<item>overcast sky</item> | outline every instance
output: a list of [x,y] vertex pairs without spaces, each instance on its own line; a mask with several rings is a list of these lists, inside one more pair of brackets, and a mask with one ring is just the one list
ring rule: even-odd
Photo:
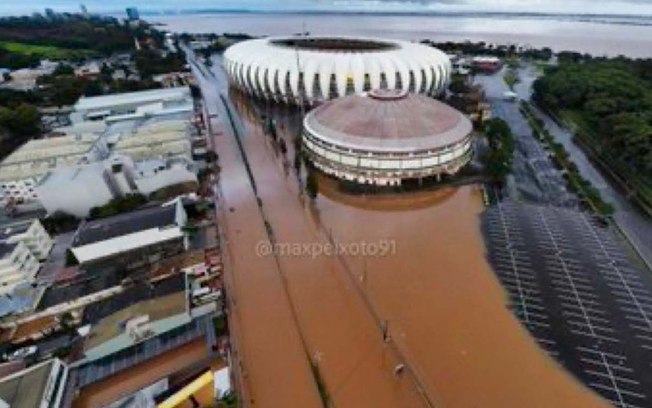
[[[125,6],[134,5],[144,11],[198,9],[206,8],[219,9],[284,10],[330,10],[381,11],[468,11],[479,12],[502,11],[529,12],[591,13],[643,14],[652,15],[652,0],[180,0],[81,0],[92,11],[102,12],[122,10]],[[30,13],[48,7],[62,11],[78,10],[80,0],[25,0],[20,1],[0,0],[0,14]]]

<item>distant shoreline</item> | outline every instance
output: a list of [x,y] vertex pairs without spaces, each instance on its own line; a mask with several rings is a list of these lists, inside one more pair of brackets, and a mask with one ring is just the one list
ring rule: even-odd
[[182,14],[170,15],[149,15],[144,17],[151,22],[166,24],[164,29],[174,32],[203,33],[246,33],[255,37],[283,35],[291,35],[304,31],[317,35],[342,35],[391,38],[411,41],[430,40],[436,42],[481,42],[539,48],[550,47],[554,52],[571,51],[600,56],[614,57],[621,55],[633,58],[652,58],[652,17],[643,16],[565,15],[558,14],[514,13],[425,13],[421,14],[314,12],[309,13],[273,12],[228,12],[192,14],[188,11]]

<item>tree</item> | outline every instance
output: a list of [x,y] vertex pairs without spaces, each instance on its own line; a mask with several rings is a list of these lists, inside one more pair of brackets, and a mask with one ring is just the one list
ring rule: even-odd
[[0,107],[0,126],[8,130],[13,134],[21,136],[32,136],[40,133],[40,114],[34,105],[22,103],[14,109]]
[[309,197],[313,200],[317,198],[318,194],[318,181],[316,175],[314,174],[314,170],[310,169],[309,168],[306,178],[306,191]]

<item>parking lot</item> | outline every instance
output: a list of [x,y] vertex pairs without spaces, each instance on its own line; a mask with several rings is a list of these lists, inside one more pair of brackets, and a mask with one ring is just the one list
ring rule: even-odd
[[515,314],[543,348],[583,382],[617,406],[623,408],[652,407],[652,378],[649,374],[652,369],[652,282],[649,276],[632,264],[614,232],[601,226],[587,214],[577,210],[507,201],[487,209],[483,224],[489,248],[490,260],[502,284],[510,295],[510,305]]

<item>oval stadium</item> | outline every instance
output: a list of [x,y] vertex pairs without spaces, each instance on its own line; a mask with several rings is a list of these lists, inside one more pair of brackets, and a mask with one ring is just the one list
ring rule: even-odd
[[302,103],[311,105],[339,97],[368,91],[372,89],[396,89],[434,96],[446,89],[451,70],[450,60],[444,53],[435,48],[421,44],[395,40],[336,37],[274,37],[245,41],[231,46],[224,52],[224,65],[232,83],[249,94],[265,99],[295,104]]
[[303,148],[314,165],[322,171],[341,179],[357,183],[384,186],[396,186],[407,180],[433,177],[438,179],[443,175],[453,175],[470,161],[472,153],[472,124],[462,113],[447,105],[429,97],[397,90],[377,90],[367,93],[357,94],[326,102],[313,110],[304,118],[303,139]]

